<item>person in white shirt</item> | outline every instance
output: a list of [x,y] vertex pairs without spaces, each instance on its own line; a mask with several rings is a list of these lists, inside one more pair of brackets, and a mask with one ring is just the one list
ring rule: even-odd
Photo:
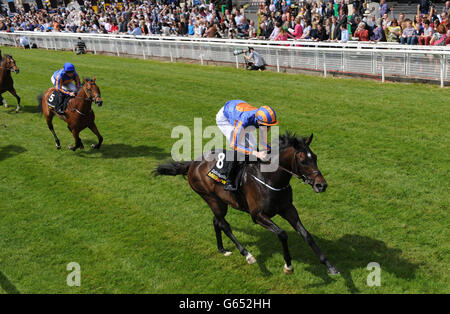
[[349,39],[349,33],[347,28],[345,24],[341,24],[340,26],[341,32],[341,38],[340,42],[342,43],[346,43]]
[[28,39],[24,36],[21,36],[19,39],[20,46],[24,48],[25,49],[30,49],[30,43]]

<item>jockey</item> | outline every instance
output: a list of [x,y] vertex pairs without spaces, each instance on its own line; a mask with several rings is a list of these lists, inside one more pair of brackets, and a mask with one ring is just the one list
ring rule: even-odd
[[[242,100],[230,100],[219,111],[216,116],[216,122],[221,132],[225,135],[230,146],[235,151],[248,155],[252,155],[262,160],[267,160],[267,155],[265,151],[270,150],[270,146],[267,142],[267,135],[268,127],[279,124],[274,110],[269,106],[264,106],[257,108],[250,105]],[[263,151],[258,151],[258,145],[252,133],[246,132],[246,128],[251,126],[258,128],[261,126],[268,126],[260,129],[260,143],[265,146]],[[237,190],[237,186],[232,184],[234,180],[230,178],[224,188],[226,191],[233,191]],[[228,171],[229,178],[234,167],[232,165]]]
[[76,73],[74,65],[70,63],[65,63],[63,69],[58,70],[52,75],[51,80],[52,83],[59,92],[62,97],[60,99],[60,103],[57,109],[57,113],[64,114],[65,106],[59,106],[63,103],[63,99],[65,104],[69,99],[69,97],[73,97],[76,96],[76,93],[80,87],[80,79],[78,74]]

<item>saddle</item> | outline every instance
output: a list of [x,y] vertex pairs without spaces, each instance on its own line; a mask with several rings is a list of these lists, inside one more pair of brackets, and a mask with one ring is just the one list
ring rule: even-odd
[[238,159],[237,157],[240,153],[233,152],[224,150],[217,154],[216,155],[216,162],[207,174],[207,176],[216,182],[224,186],[230,183],[234,183],[235,188],[239,188],[241,182],[241,178],[243,173],[245,169],[246,164],[245,160],[249,158],[244,159],[242,156]]

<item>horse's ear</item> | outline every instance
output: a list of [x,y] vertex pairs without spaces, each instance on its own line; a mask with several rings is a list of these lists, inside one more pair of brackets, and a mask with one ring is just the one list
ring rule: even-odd
[[305,141],[305,144],[309,146],[312,141],[313,137],[313,133],[312,133],[309,138]]
[[0,49],[0,59],[2,59],[2,54]]
[[96,77],[94,76],[93,75],[92,81],[95,82],[96,81]]

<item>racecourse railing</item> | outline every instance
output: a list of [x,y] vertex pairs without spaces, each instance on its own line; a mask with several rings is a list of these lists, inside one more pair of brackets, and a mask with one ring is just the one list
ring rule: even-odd
[[441,87],[449,83],[450,75],[450,48],[445,46],[407,46],[398,44],[351,42],[344,43],[305,41],[277,41],[180,37],[113,35],[62,33],[22,32],[10,33],[0,32],[0,45],[19,46],[19,37],[24,36],[41,48],[59,50],[75,50],[77,38],[82,37],[88,49],[94,53],[110,53],[118,55],[138,56],[143,58],[162,57],[173,61],[177,59],[185,59],[197,60],[202,64],[206,62],[231,63],[237,67],[243,62],[242,56],[232,54],[237,49],[246,49],[250,46],[254,47],[263,57],[267,65],[272,66],[279,71],[284,69],[321,71],[325,76],[330,72],[380,77],[382,82],[388,77],[431,80],[440,82]]

